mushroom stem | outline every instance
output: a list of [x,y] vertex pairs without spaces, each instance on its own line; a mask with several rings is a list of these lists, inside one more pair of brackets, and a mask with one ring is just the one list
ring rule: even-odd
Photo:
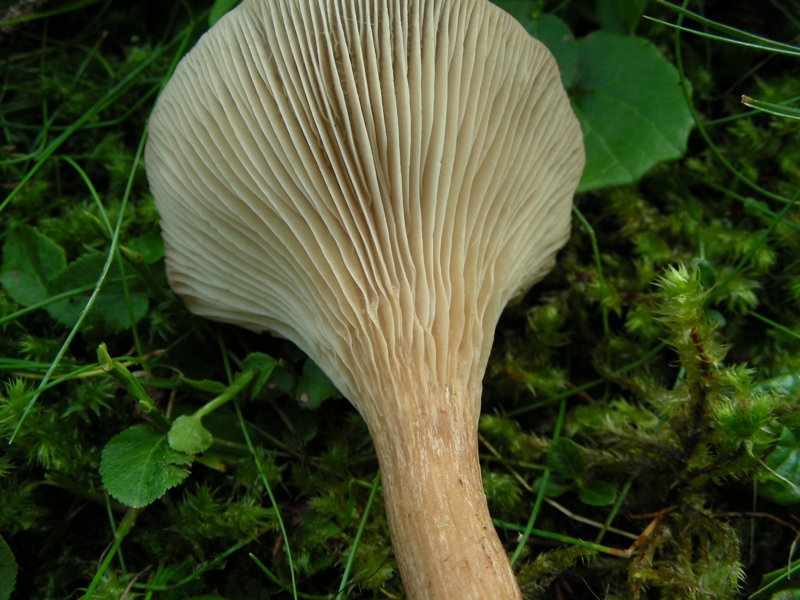
[[433,400],[429,397],[414,403],[423,414],[403,410],[380,418],[367,416],[382,472],[383,491],[393,547],[408,598],[502,600],[522,598],[520,589],[490,517],[482,483],[478,454],[477,429],[477,413],[463,407],[479,407],[480,388],[476,389],[475,402],[457,399],[450,386],[441,386]]

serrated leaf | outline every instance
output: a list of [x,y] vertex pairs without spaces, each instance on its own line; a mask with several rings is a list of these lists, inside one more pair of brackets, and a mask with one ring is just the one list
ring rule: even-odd
[[5,541],[0,535],[0,600],[8,600],[15,587],[18,568],[13,552]]
[[168,439],[170,447],[175,450],[189,454],[195,454],[203,452],[209,448],[213,442],[213,436],[203,425],[200,417],[193,415],[189,416],[185,415],[177,418],[173,421],[172,426],[168,434]]
[[[759,476],[758,495],[762,497],[784,505],[790,505],[800,503],[800,444],[794,432],[785,428],[775,448],[764,462],[777,476],[763,468],[759,470]],[[791,482],[794,486],[787,482]]]
[[676,159],[683,155],[693,120],[680,87],[678,72],[648,40],[599,31],[578,42],[578,74],[571,89],[573,107],[581,123],[586,151],[586,166],[578,188],[579,192],[610,186],[631,184],[637,181],[656,163]]
[[339,394],[336,388],[324,372],[311,360],[308,358],[304,364],[302,374],[298,382],[295,394],[295,397],[300,405],[306,408],[315,409],[325,400]]
[[605,506],[611,504],[616,497],[616,490],[612,484],[604,481],[592,481],[587,485],[579,487],[578,494],[580,501],[591,506]]
[[177,485],[188,476],[193,457],[170,448],[165,434],[160,434],[142,426],[135,426],[122,432],[110,440],[103,449],[100,466],[100,474],[104,485],[110,494],[119,501],[134,508],[140,508],[149,504],[159,498],[168,490]]
[[547,453],[548,466],[556,473],[565,478],[574,480],[582,477],[585,471],[585,463],[582,450],[576,443],[569,439],[565,438],[560,438],[550,443]]
[[[104,332],[117,333],[130,327],[147,314],[148,296],[140,281],[128,273],[128,295],[133,315],[130,314],[125,288],[122,283],[119,269],[115,260],[112,265],[100,293],[95,302],[92,313],[102,324]],[[48,282],[51,294],[57,294],[88,285],[95,284],[100,277],[107,257],[100,253],[92,253],[81,257],[71,262],[69,266]],[[47,305],[47,312],[57,321],[68,327],[72,327],[77,321],[86,304],[89,293],[85,296],[78,295]]]
[[17,303],[26,306],[43,301],[51,295],[48,286],[50,280],[66,268],[66,255],[62,248],[30,226],[20,226],[10,231],[3,247],[3,262],[0,271],[0,282],[7,293]]
[[149,265],[154,263],[164,257],[165,250],[162,236],[155,231],[148,231],[142,235],[128,241],[126,245],[128,249],[136,253],[142,262]]

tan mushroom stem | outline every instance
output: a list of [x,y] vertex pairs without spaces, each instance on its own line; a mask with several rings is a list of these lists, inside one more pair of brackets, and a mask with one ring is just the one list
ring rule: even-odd
[[446,384],[409,379],[408,389],[397,391],[404,394],[403,411],[391,418],[369,424],[382,470],[382,481],[393,546],[408,598],[512,599],[520,597],[519,588],[488,512],[478,459],[476,415],[462,407],[474,405],[473,398],[466,402],[464,396],[473,395],[480,390],[466,391],[456,382]]
[[161,218],[170,284],[194,313],[260,331],[270,331],[294,341],[319,365],[365,418],[379,457],[393,546],[409,598],[498,600],[521,597],[504,550],[491,523],[481,482],[476,439],[482,382],[497,321],[506,303],[546,275],[569,234],[572,198],[584,164],[582,137],[552,56],[511,17],[485,0],[246,0],[208,32],[178,66],[153,111],[145,157],[149,181]]

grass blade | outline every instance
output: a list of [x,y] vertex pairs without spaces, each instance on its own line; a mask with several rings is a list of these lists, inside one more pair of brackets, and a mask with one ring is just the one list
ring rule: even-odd
[[800,109],[792,108],[777,104],[760,101],[745,95],[741,97],[742,104],[759,111],[774,115],[796,120],[800,120]]

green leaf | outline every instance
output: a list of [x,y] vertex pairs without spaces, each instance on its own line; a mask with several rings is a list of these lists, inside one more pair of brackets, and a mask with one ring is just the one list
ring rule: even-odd
[[66,255],[62,248],[30,226],[20,226],[10,231],[3,247],[3,262],[0,271],[0,282],[7,293],[14,301],[24,306],[41,302],[51,295],[47,283],[66,267]]
[[154,263],[164,257],[165,250],[162,236],[155,231],[149,231],[144,234],[129,241],[127,245],[128,249],[136,253],[142,262],[149,265]]
[[331,397],[338,395],[338,391],[327,376],[311,359],[307,359],[304,364],[302,374],[298,382],[295,393],[295,397],[299,404],[305,408],[316,409],[325,400]]
[[[91,313],[98,318],[106,333],[118,333],[130,327],[145,316],[148,306],[148,296],[142,283],[136,278],[128,274],[128,289],[133,319],[132,323],[125,291],[117,263],[114,260]],[[100,253],[92,253],[81,257],[70,263],[68,267],[49,282],[49,290],[53,295],[98,282],[107,257]],[[68,327],[73,327],[85,306],[87,297],[78,295],[48,305],[47,311],[55,320]]]
[[577,45],[573,34],[568,25],[562,20],[554,15],[548,13],[542,14],[538,3],[531,0],[493,0],[494,3],[515,18],[527,32],[545,45],[553,55],[557,62],[560,72],[563,85],[568,89],[573,81],[577,66]]
[[560,71],[562,82],[565,88],[570,88],[574,80],[578,66],[578,45],[571,30],[565,22],[552,14],[542,14],[538,19],[532,20],[533,25],[528,29],[529,33],[538,39],[550,50],[557,62]]
[[792,595],[784,595],[778,590],[783,590],[784,592],[797,593],[796,585],[798,570],[800,570],[800,560],[795,560],[791,564],[782,566],[781,568],[763,575],[759,585],[759,589],[750,597],[750,600],[772,600],[777,598],[781,600],[793,599]]
[[571,89],[574,108],[583,129],[587,162],[578,190],[583,191],[604,187],[634,183],[657,163],[678,158],[685,152],[687,140],[693,120],[679,85],[678,71],[661,56],[655,46],[647,40],[597,31],[578,43],[578,75]]
[[492,0],[492,3],[511,15],[530,33],[534,36],[533,29],[535,20],[539,18],[541,11],[539,3],[535,0]]
[[602,29],[614,33],[626,35],[632,35],[642,15],[648,0],[598,0],[597,5],[597,15],[598,21]]
[[194,415],[188,416],[184,415],[175,419],[168,434],[168,439],[170,447],[175,450],[189,454],[195,454],[203,452],[209,448],[213,442],[213,436],[203,425],[200,417]]
[[[763,468],[759,471],[758,495],[762,497],[784,505],[790,505],[800,503],[800,490],[798,486],[800,482],[800,445],[794,432],[785,427],[782,435],[775,448],[764,462],[778,476]],[[790,485],[787,481],[795,485]]]
[[256,370],[256,375],[253,380],[250,393],[251,400],[255,398],[269,379],[278,363],[274,358],[262,353],[255,352],[249,354],[244,360],[241,367],[246,371],[252,369]]
[[1,535],[0,538],[0,600],[8,600],[15,587],[16,579],[18,568],[15,558],[10,548]]
[[188,476],[193,457],[169,448],[166,435],[157,433],[146,427],[135,426],[122,432],[110,440],[103,449],[100,466],[100,474],[104,485],[110,494],[122,503],[135,508],[140,508],[151,503],[160,497],[168,490],[177,485]]
[[228,12],[239,4],[240,0],[215,0],[215,1],[211,8],[208,19],[209,27],[213,25]]
[[778,395],[791,396],[800,393],[800,374],[797,372],[791,372],[776,377],[758,382],[753,389],[753,393],[766,392],[772,392]]
[[578,490],[579,500],[585,504],[592,506],[604,506],[612,504],[616,497],[616,490],[613,485],[608,482],[602,481],[593,481],[585,486],[580,486]]
[[547,453],[548,465],[554,472],[567,479],[580,479],[583,475],[585,471],[585,463],[582,450],[576,443],[569,439],[565,438],[561,438],[553,441],[549,446]]

